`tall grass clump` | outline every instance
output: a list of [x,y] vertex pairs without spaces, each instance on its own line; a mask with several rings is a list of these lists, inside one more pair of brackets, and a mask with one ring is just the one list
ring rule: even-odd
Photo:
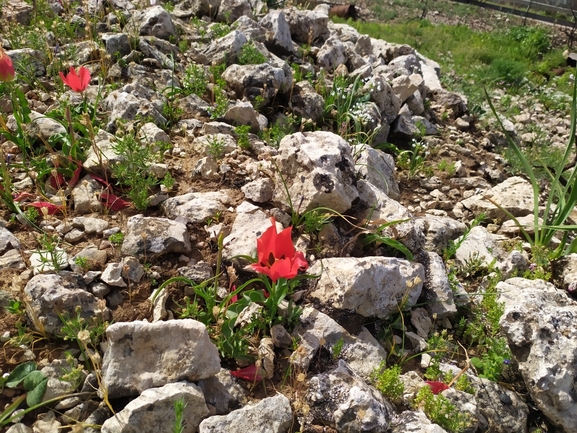
[[[575,139],[577,120],[577,79],[573,87],[573,93],[571,107],[571,129],[568,141],[561,158],[554,167],[544,167],[549,185],[547,189],[543,188],[535,170],[535,163],[529,159],[524,152],[505,130],[504,126],[493,105],[486,90],[486,96],[492,111],[506,136],[510,147],[522,165],[522,170],[532,185],[534,205],[533,213],[534,219],[533,223],[534,235],[512,215],[500,206],[496,205],[503,211],[516,223],[524,237],[530,243],[534,257],[542,260],[542,264],[546,264],[546,260],[553,260],[568,254],[577,252],[577,240],[571,232],[577,230],[577,225],[566,224],[567,220],[577,203],[577,171],[571,162],[571,157],[575,150]],[[563,231],[563,236],[559,246],[551,250],[549,248],[554,237],[558,231]],[[545,205],[540,207],[539,199],[543,191],[546,195]]]

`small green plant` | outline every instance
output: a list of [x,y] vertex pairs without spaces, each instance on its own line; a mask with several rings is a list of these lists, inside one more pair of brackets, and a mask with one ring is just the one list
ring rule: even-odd
[[503,370],[510,362],[512,355],[504,337],[491,337],[487,339],[486,346],[486,353],[481,357],[475,357],[471,358],[471,364],[480,371],[479,377],[482,377],[492,381],[499,381]]
[[8,306],[5,307],[6,311],[7,311],[11,314],[16,314],[14,315],[22,316],[25,314],[26,310],[25,304],[21,301],[17,300],[10,300]]
[[226,111],[228,110],[229,102],[225,92],[226,84],[222,79],[218,79],[213,87],[213,92],[214,106],[210,113],[211,119],[216,119],[220,118],[225,115]]
[[415,406],[422,409],[429,419],[451,433],[459,433],[463,431],[471,425],[471,414],[458,411],[457,407],[441,394],[435,395],[429,386],[424,386],[418,392],[414,401]]
[[33,407],[41,404],[47,388],[48,379],[37,369],[35,362],[30,361],[19,365],[9,374],[5,377],[0,377],[0,389],[6,388],[14,388],[21,384],[27,393],[16,399],[16,401],[5,409],[0,415],[0,426],[4,426],[11,422],[14,412],[25,399],[28,406]]
[[[503,211],[516,223],[526,240],[530,243],[532,250],[543,247],[548,248],[553,238],[558,231],[563,231],[564,235],[559,246],[550,251],[548,259],[552,260],[571,253],[577,252],[577,239],[570,240],[570,233],[575,230],[577,226],[565,224],[577,202],[577,170],[568,170],[567,167],[575,147],[575,136],[577,129],[577,81],[576,79],[573,88],[571,120],[571,129],[568,141],[562,157],[555,166],[547,171],[550,185],[547,191],[547,197],[544,208],[540,206],[539,200],[542,192],[542,188],[535,172],[534,166],[516,143],[505,130],[504,126],[493,105],[486,90],[485,93],[491,109],[507,138],[509,145],[521,162],[523,170],[530,181],[532,186],[534,199],[534,232],[533,236],[526,229],[512,214],[491,200],[489,200]],[[539,266],[547,263],[538,263]],[[541,225],[540,219],[544,220]]]
[[251,128],[250,125],[242,125],[235,127],[235,133],[237,137],[237,143],[240,148],[244,150],[249,150],[251,146],[250,144],[249,137],[249,133]]
[[404,391],[404,385],[400,378],[401,368],[398,364],[386,369],[386,362],[382,361],[379,367],[372,373],[370,377],[373,384],[387,399],[396,404],[401,402]]
[[264,130],[260,132],[259,137],[266,142],[270,146],[276,148],[279,146],[281,140],[287,135],[292,134],[295,130],[294,125],[290,118],[286,120],[278,120],[270,125],[269,127]]
[[219,210],[219,212],[216,212],[213,216],[208,218],[206,221],[206,225],[209,226],[210,226],[219,222],[222,216],[222,214]]
[[32,206],[25,209],[24,213],[25,215],[27,220],[33,223],[37,223],[40,218],[40,213],[38,209]]
[[456,163],[454,162],[450,162],[446,160],[442,160],[437,164],[436,168],[441,171],[445,173],[449,176],[453,176],[456,172]]
[[[103,321],[101,317],[93,316],[88,320],[82,317],[82,308],[77,306],[74,314],[67,312],[58,314],[62,325],[59,331],[59,335],[63,340],[70,341],[75,341],[84,357],[87,367],[89,367],[89,362],[93,362],[87,350],[96,348],[103,338],[109,322]],[[93,368],[97,367],[93,364]]]
[[486,219],[486,213],[481,213],[474,218],[465,232],[457,241],[449,240],[447,247],[443,251],[443,259],[445,262],[452,258],[461,245],[463,244],[469,235],[470,231],[475,227],[479,225]]
[[186,95],[195,94],[200,97],[204,96],[207,91],[208,84],[206,71],[202,65],[191,64],[187,66],[182,82],[183,93]]
[[66,262],[65,251],[60,246],[60,238],[55,235],[43,234],[37,239],[40,245],[40,249],[36,251],[40,261],[44,270],[51,269],[58,272],[67,264]]
[[175,184],[177,182],[176,181],[172,175],[168,172],[167,172],[161,181],[161,183],[167,190],[171,190]]
[[408,221],[406,220],[397,220],[386,222],[375,227],[367,227],[360,233],[363,235],[362,242],[364,246],[371,244],[374,244],[376,248],[381,245],[385,245],[396,252],[400,252],[409,260],[413,260],[413,255],[409,249],[399,241],[393,238],[395,231],[390,229],[396,225]]
[[218,138],[215,134],[207,139],[207,152],[216,162],[224,156],[224,150],[225,144],[223,140]]
[[88,258],[83,256],[79,256],[74,259],[75,264],[81,268],[82,268],[82,270],[86,272],[89,268]]
[[82,365],[78,365],[76,358],[69,352],[65,352],[66,360],[68,366],[65,373],[60,377],[60,379],[69,383],[77,390],[82,384],[86,376],[83,369]]
[[342,336],[332,347],[332,356],[333,360],[335,360],[339,358],[342,352],[344,345],[344,339]]
[[222,23],[215,23],[210,26],[210,30],[212,34],[215,39],[218,39],[225,36],[231,32],[231,28],[229,25]]
[[246,42],[242,47],[239,54],[238,58],[238,62],[240,65],[261,64],[266,62],[267,60],[266,56],[259,51],[256,47],[253,42]]
[[116,247],[120,247],[122,244],[124,240],[124,233],[123,233],[119,231],[119,232],[113,234],[109,236],[108,240]]
[[390,145],[390,148],[398,153],[397,164],[398,166],[407,171],[407,178],[412,179],[423,171],[426,159],[429,153],[428,150],[428,146],[424,141],[420,140],[412,139],[410,145],[412,149],[399,151],[394,145]]
[[319,207],[307,211],[300,216],[299,220],[296,225],[298,227],[302,226],[304,232],[308,234],[314,235],[319,233],[325,225],[330,224],[335,216],[338,214],[332,210],[327,208]]
[[111,166],[113,176],[119,184],[123,185],[129,188],[126,194],[134,204],[135,208],[139,210],[145,210],[149,204],[149,197],[152,193],[152,190],[160,181],[149,173],[148,166],[159,158],[159,151],[155,147],[144,144],[137,138],[135,130],[126,133],[114,142],[112,147],[116,153],[124,157]]
[[184,396],[175,401],[174,406],[175,418],[174,423],[172,427],[171,433],[183,433],[185,427],[184,410],[188,404],[184,400]]

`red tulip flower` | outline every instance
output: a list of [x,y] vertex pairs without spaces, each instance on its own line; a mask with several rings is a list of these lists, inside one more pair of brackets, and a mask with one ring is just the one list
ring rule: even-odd
[[274,283],[282,278],[289,279],[294,278],[297,274],[299,270],[307,270],[308,264],[302,252],[296,252],[291,237],[292,227],[289,227],[278,233],[276,229],[276,222],[274,218],[271,218],[272,226],[267,229],[257,241],[258,262],[249,266],[250,269],[268,276]]
[[83,92],[87,87],[91,79],[90,73],[88,69],[82,66],[79,69],[78,74],[73,67],[70,67],[70,73],[66,76],[61,72],[59,73],[61,78],[65,84],[69,86],[73,91],[78,92]]
[[6,54],[4,50],[0,46],[0,81],[7,82],[14,80],[15,72],[11,58]]
[[450,388],[445,384],[445,383],[437,381],[425,381],[425,382],[431,389],[433,393],[434,394],[438,394],[443,391]]
[[237,370],[230,371],[231,375],[245,380],[254,381],[261,381],[263,378],[261,369],[254,364],[247,367]]

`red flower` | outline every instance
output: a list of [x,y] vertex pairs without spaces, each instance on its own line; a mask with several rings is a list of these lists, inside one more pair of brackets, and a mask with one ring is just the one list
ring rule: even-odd
[[267,275],[274,282],[281,278],[291,279],[295,277],[299,270],[307,270],[308,264],[302,252],[296,252],[291,237],[292,227],[289,227],[277,234],[275,218],[271,217],[272,226],[267,229],[257,241],[258,262],[249,266],[249,268],[257,272]]
[[247,380],[254,381],[261,381],[263,378],[261,374],[260,368],[254,364],[247,367],[240,369],[241,370],[230,371],[231,375],[240,378]]
[[46,209],[46,213],[49,215],[53,215],[57,213],[62,211],[62,207],[61,206],[57,206],[51,203],[47,202],[32,202],[34,203],[29,203],[28,206],[31,206],[36,208],[40,210],[45,209]]
[[11,59],[0,46],[0,81],[7,82],[14,80],[15,72]]
[[434,394],[438,394],[443,391],[450,388],[444,383],[439,381],[425,381],[425,382],[431,389],[433,393]]
[[76,70],[72,67],[70,67],[70,73],[66,76],[61,72],[59,73],[61,78],[65,84],[69,86],[73,91],[78,92],[83,92],[87,87],[91,79],[90,73],[88,69],[82,66],[81,66],[77,75]]

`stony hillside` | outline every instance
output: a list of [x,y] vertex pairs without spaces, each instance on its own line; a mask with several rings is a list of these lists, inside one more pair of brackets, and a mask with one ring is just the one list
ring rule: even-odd
[[[329,21],[329,7],[272,9],[243,0],[202,0],[163,4],[124,1],[36,4],[37,10],[18,0],[3,3],[0,69],[2,223],[0,229],[0,334],[3,342],[0,428],[8,432],[361,432],[577,432],[577,341],[575,287],[577,263],[571,254],[549,266],[521,234],[515,219],[530,232],[535,225],[533,188],[498,154],[508,143],[487,106],[472,113],[465,97],[442,88],[439,65],[411,48],[362,35],[350,26]],[[503,92],[491,95],[502,115],[503,126],[519,144],[546,146],[548,157],[560,158],[571,133],[567,114],[546,109],[536,96],[511,97]],[[569,97],[544,88],[552,97],[566,102]]]

